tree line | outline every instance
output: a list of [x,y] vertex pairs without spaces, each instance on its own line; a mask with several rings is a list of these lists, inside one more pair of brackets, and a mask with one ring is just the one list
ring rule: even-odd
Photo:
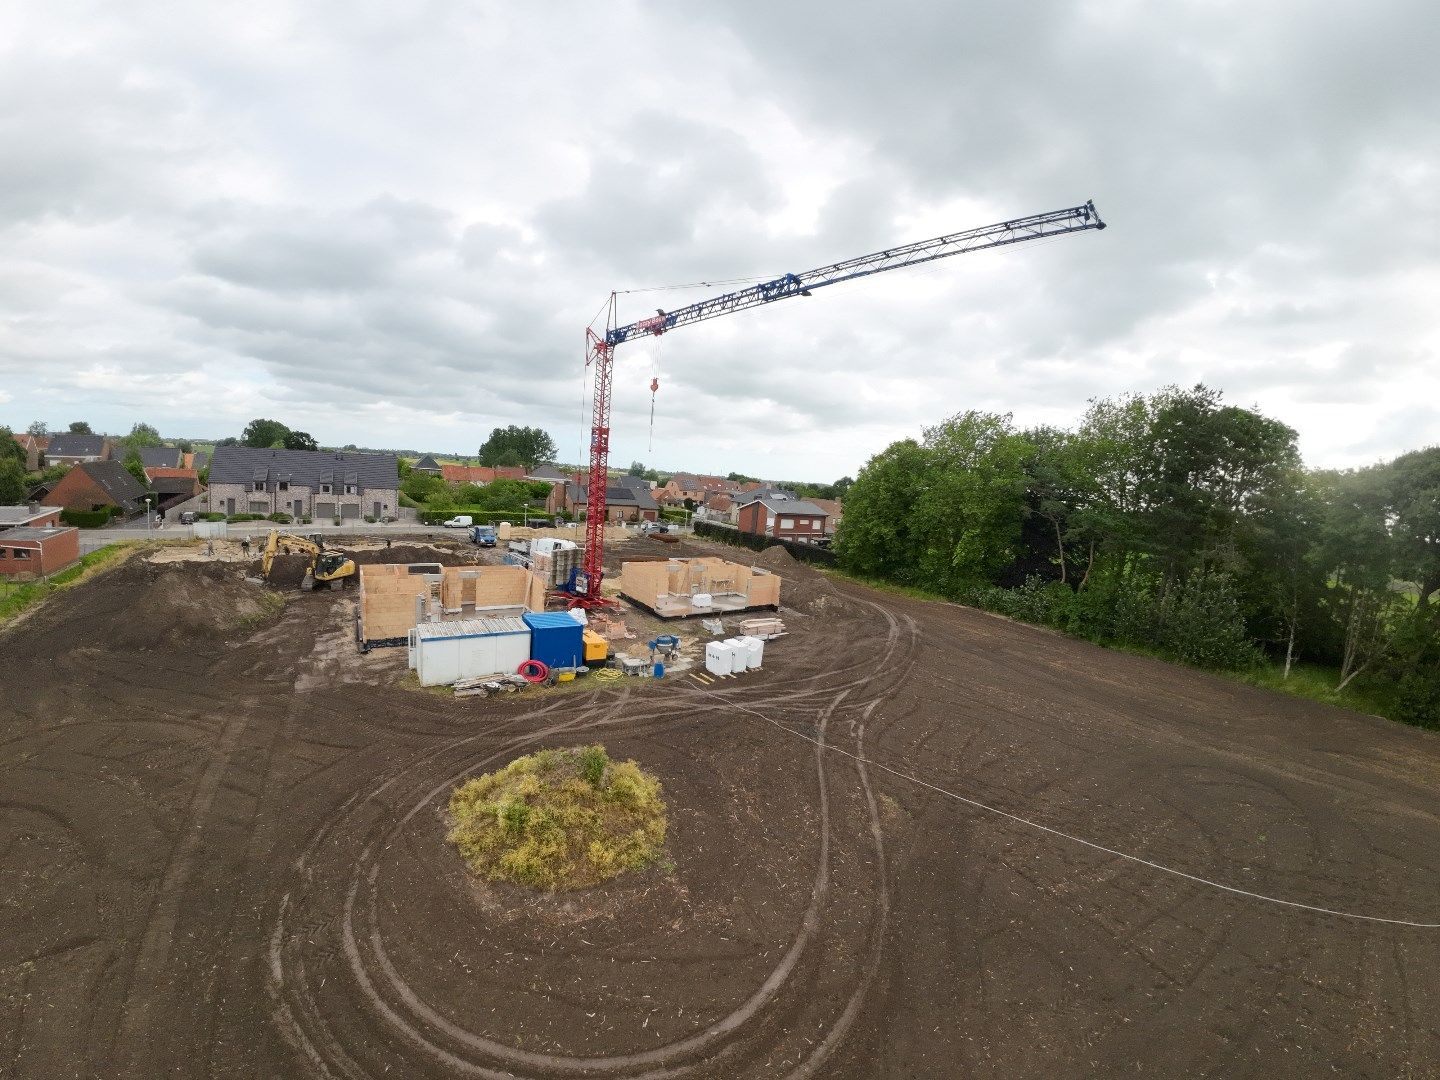
[[1272,666],[1280,685],[1289,681],[1297,664],[1324,671],[1333,692],[1362,690],[1395,718],[1434,727],[1440,720],[1440,446],[1422,449],[1358,470],[1305,469],[1291,427],[1258,411],[1225,404],[1219,391],[1198,387],[1093,401],[1073,431],[1048,426],[1017,430],[1008,415],[968,411],[887,448],[870,460],[847,492],[844,521],[835,546],[843,569],[907,585],[1107,643],[1142,648],[1204,667],[1252,672]]

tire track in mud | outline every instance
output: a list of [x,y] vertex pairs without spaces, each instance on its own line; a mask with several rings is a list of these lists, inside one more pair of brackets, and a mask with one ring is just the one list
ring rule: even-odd
[[[870,660],[847,678],[822,661],[814,672],[787,679],[785,692],[741,683],[714,691],[685,688],[678,697],[696,711],[677,721],[673,699],[642,710],[626,710],[627,691],[612,698],[598,690],[577,717],[509,738],[477,760],[467,752],[477,742],[494,742],[498,729],[457,739],[425,754],[362,795],[353,796],[318,830],[294,867],[298,878],[312,875],[311,856],[352,815],[376,803],[394,784],[413,783],[457,751],[465,757],[437,780],[432,779],[402,815],[392,807],[362,830],[370,838],[350,867],[340,930],[348,970],[369,1010],[389,1029],[444,1069],[484,1078],[523,1075],[617,1074],[661,1080],[713,1069],[737,1057],[767,1054],[773,1062],[781,1049],[757,1044],[778,1034],[761,1021],[783,990],[800,997],[789,984],[815,940],[826,928],[832,855],[831,784],[824,741],[836,714],[850,714],[849,731],[862,751],[866,726],[891,687],[907,678],[918,654],[918,630],[912,618],[898,617],[872,602],[846,597],[850,617],[879,615],[884,639],[864,644]],[[630,736],[702,724],[713,711],[754,711],[741,700],[757,697],[786,711],[813,712],[819,740],[814,756],[819,812],[818,853],[809,903],[783,955],[748,998],[694,1035],[643,1051],[587,1056],[531,1052],[470,1031],[429,1006],[406,982],[389,957],[376,907],[379,858],[404,827],[464,777],[554,736],[617,726]],[[293,892],[284,895],[270,936],[268,981],[276,1020],[299,1051],[326,1074],[332,1066],[349,1078],[373,1074],[350,1054],[330,1022],[305,971],[304,954],[291,935]],[[841,1044],[856,1019],[879,970],[890,906],[881,820],[868,772],[862,762],[856,772],[876,861],[864,961],[842,1009],[822,1026],[823,1035],[785,1053],[797,1065],[793,1075],[812,1076]],[[540,709],[514,718],[505,725],[510,731],[543,715]],[[783,1043],[796,1025],[782,1024],[778,1036]]]

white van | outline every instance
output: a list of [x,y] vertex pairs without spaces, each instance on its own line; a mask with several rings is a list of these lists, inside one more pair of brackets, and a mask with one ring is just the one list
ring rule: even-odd
[[473,526],[473,519],[471,515],[459,515],[443,522],[443,526],[447,528],[469,528]]

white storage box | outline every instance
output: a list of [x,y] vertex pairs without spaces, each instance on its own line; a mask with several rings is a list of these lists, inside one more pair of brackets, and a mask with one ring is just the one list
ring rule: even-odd
[[729,675],[733,672],[735,659],[734,650],[728,643],[724,642],[713,641],[706,644],[705,653],[705,668],[712,674],[719,676]]
[[762,666],[764,643],[760,638],[752,636],[742,636],[735,640],[745,649],[747,668],[752,669],[758,669]]
[[736,638],[726,639],[724,643],[732,649],[732,673],[744,673],[748,668],[748,649],[740,638]]

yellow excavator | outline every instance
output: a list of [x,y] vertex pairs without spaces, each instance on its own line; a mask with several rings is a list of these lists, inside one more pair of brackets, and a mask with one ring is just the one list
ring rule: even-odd
[[335,588],[357,579],[358,569],[353,559],[341,552],[324,550],[323,541],[318,537],[312,539],[271,529],[262,553],[262,576],[268,581],[276,554],[294,552],[312,555],[312,560],[301,585],[302,589],[310,590],[322,587]]

